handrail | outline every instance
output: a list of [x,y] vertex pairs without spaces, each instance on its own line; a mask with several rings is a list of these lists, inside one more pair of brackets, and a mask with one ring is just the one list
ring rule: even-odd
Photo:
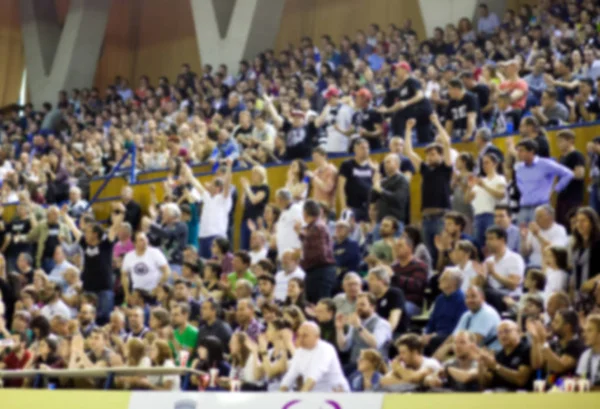
[[14,379],[35,377],[39,375],[44,377],[63,378],[93,378],[108,377],[109,375],[124,376],[147,375],[184,375],[188,374],[202,376],[207,374],[206,372],[186,367],[172,367],[170,368],[160,367],[140,368],[132,367],[108,367],[104,368],[72,369],[58,369],[36,370],[32,369],[26,370],[0,370],[0,379]]
[[102,184],[99,189],[95,192],[93,197],[88,201],[88,204],[85,210],[87,212],[92,206],[98,198],[101,193],[119,170],[121,166],[127,159],[131,155],[133,164],[130,171],[130,184],[133,184],[135,181],[135,168],[136,148],[134,144],[132,144],[131,148],[127,150],[113,169],[109,173],[104,179]]

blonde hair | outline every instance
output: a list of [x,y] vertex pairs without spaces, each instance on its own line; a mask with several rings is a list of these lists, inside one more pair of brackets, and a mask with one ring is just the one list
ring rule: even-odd
[[258,165],[257,165],[252,168],[252,172],[254,172],[258,173],[261,177],[261,184],[268,184],[268,181],[267,172],[264,166]]
[[363,359],[369,362],[373,366],[374,370],[382,374],[387,373],[388,369],[385,361],[379,351],[373,348],[369,348],[361,351],[359,359]]
[[138,338],[131,337],[127,342],[126,346],[127,354],[127,365],[134,367],[139,365],[142,359],[146,353],[146,346],[142,340]]

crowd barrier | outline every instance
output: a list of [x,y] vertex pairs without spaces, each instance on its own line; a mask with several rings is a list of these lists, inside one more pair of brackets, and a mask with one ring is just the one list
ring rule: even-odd
[[34,408],[51,409],[192,409],[383,409],[428,409],[435,408],[458,409],[502,409],[509,408],[548,409],[589,409],[598,407],[600,400],[600,393],[564,393],[546,394],[522,393],[420,394],[340,393],[222,393],[200,392],[141,392],[58,390],[36,390],[0,389],[0,406],[4,409],[30,409]]
[[[134,192],[134,198],[146,210],[150,202],[150,188],[154,186],[159,202],[164,196],[162,183],[168,174],[168,169],[158,171],[143,172],[138,175],[137,182],[131,185]],[[561,129],[570,128],[576,133],[576,148],[582,152],[586,152],[586,145],[597,136],[600,136],[600,121],[582,125],[561,127],[552,129],[547,132],[553,158],[559,154],[556,135]],[[112,203],[119,199],[121,188],[129,183],[126,177],[116,177],[111,179],[104,190],[100,195],[100,199],[92,205],[98,220],[105,220],[109,217]],[[279,188],[284,186],[286,181],[288,163],[267,166],[268,182],[271,188],[272,195]],[[411,182],[411,219],[417,221],[421,219],[421,176],[417,173]],[[194,173],[201,182],[209,182],[214,176],[208,164],[198,164],[193,166]],[[473,142],[453,144],[454,149],[477,154],[477,150]],[[241,177],[250,178],[250,169],[233,171],[233,183],[239,186]],[[501,135],[494,138],[493,143],[505,153],[507,137],[519,137],[512,135]],[[235,231],[239,230],[243,209],[242,205],[239,200],[235,212]],[[9,221],[15,213],[15,204],[5,205],[4,220]],[[338,166],[351,155],[342,154],[331,157],[331,162]],[[371,156],[373,161],[381,162],[388,151],[384,151],[374,152]],[[104,180],[99,179],[92,182],[92,195]],[[416,147],[416,152],[424,157],[424,147]],[[308,167],[312,169],[314,165],[308,162]]]

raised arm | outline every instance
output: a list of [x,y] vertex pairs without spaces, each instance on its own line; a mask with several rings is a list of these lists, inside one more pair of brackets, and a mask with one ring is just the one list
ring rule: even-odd
[[265,93],[262,97],[265,103],[265,107],[272,119],[276,128],[278,128],[278,129],[282,127],[284,122],[283,118],[279,115],[275,107],[274,106],[272,99],[269,95]]
[[415,119],[411,118],[406,122],[405,133],[404,153],[411,161],[416,170],[419,171],[421,167],[422,160],[420,156],[413,150],[412,141],[412,131],[416,123]]
[[443,150],[443,155],[444,161],[447,166],[452,167],[452,163],[450,150],[451,144],[450,138],[446,130],[442,125],[436,113],[432,113],[430,116],[430,120],[438,131],[440,137]]
[[61,214],[65,223],[74,237],[76,242],[80,242],[79,241],[83,235],[83,233],[79,230],[74,221],[68,214],[68,207],[69,206],[65,205],[61,208]]

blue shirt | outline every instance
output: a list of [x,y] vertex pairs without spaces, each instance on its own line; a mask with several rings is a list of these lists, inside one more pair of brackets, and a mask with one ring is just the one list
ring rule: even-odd
[[548,203],[550,198],[555,177],[559,177],[554,189],[557,193],[566,188],[574,176],[573,172],[566,167],[551,159],[536,156],[530,165],[520,162],[516,164],[516,182],[520,192],[523,192],[520,201],[520,207],[530,207],[542,205]]
[[368,61],[370,68],[374,71],[379,71],[382,67],[385,61],[385,59],[381,56],[377,54],[373,53],[368,57]]
[[357,271],[361,260],[361,255],[360,248],[357,242],[348,238],[341,243],[335,242],[333,250],[337,266],[341,271],[341,273],[352,271]]
[[[351,380],[351,390],[354,392],[360,392],[365,391],[364,386],[363,374],[359,373]],[[371,383],[371,390],[375,391],[378,389],[380,381],[382,377],[382,374],[376,371],[372,374]]]
[[465,303],[465,297],[462,291],[460,289],[449,295],[441,294],[436,298],[434,307],[426,327],[425,331],[427,334],[431,334],[435,333],[441,336],[446,336],[452,333],[462,315],[467,309]]
[[497,311],[485,302],[480,309],[474,313],[469,310],[463,313],[453,333],[453,335],[460,331],[467,331],[481,335],[484,344],[482,345],[495,351],[500,351],[501,347],[497,339],[497,328],[501,320],[501,319]]
[[547,87],[546,83],[544,79],[544,73],[538,75],[534,75],[533,73],[528,75],[523,79],[527,82],[529,90],[533,91],[535,93],[536,97],[540,98],[542,93]]
[[512,224],[506,229],[507,237],[507,245],[509,249],[517,253],[521,252],[520,251],[520,232],[518,227]]
[[231,138],[222,144],[217,144],[211,154],[210,158],[217,160],[230,158],[235,161],[239,156],[239,148],[236,142]]

